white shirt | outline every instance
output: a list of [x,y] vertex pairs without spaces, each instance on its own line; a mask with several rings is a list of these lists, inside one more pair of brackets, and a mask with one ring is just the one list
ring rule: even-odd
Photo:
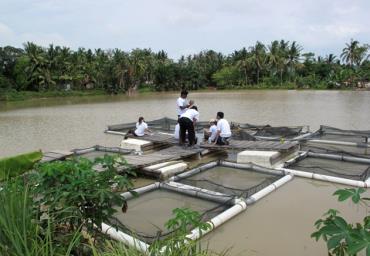
[[211,134],[209,138],[210,143],[211,142],[215,140],[217,132],[217,126],[213,124],[210,128],[209,131]]
[[195,121],[198,121],[199,119],[199,112],[194,109],[186,109],[185,114],[184,112],[181,116],[180,114],[180,118],[183,117],[189,118],[192,122],[195,118]]
[[148,129],[148,125],[143,121],[140,125],[138,121],[136,124],[136,128],[135,133],[137,136],[144,136],[145,134],[145,130]]
[[175,139],[179,139],[180,135],[180,126],[178,122],[175,127],[174,137]]
[[227,120],[225,119],[220,119],[219,121],[218,119],[217,126],[217,130],[220,131],[220,136],[225,138],[226,137],[231,137],[231,133],[230,126]]
[[179,97],[177,100],[177,114],[179,115],[181,115],[188,109],[186,108],[181,109],[180,107],[186,107],[187,105],[187,100],[183,98]]

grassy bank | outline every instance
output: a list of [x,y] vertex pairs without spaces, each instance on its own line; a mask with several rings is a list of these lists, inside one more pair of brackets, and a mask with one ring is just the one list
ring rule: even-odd
[[46,91],[42,92],[28,91],[19,91],[12,90],[8,91],[0,91],[0,101],[19,101],[31,99],[43,98],[64,97],[79,97],[86,96],[103,95],[107,93],[103,90],[96,90],[78,91],[74,90],[68,91]]
[[[101,95],[108,95],[109,93],[103,90],[92,90],[80,91],[72,90],[70,91],[46,91],[42,92],[28,91],[0,91],[0,101],[20,101],[33,99],[48,98],[73,97],[79,97]],[[245,85],[229,86],[222,88],[209,87],[205,88],[201,88],[193,91],[199,92],[222,91],[247,90],[356,90],[356,88],[345,87],[331,88],[323,84],[319,84],[315,86],[311,87],[300,87],[292,83],[288,83],[281,85],[271,85],[262,83],[257,85]],[[137,91],[137,93],[142,94],[149,94],[158,92],[152,88],[148,87],[140,87]],[[171,90],[167,92],[177,92],[180,90]]]

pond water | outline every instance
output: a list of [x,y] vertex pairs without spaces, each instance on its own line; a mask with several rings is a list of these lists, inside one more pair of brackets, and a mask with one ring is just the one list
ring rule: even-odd
[[[45,151],[56,149],[64,150],[88,147],[98,144],[105,146],[118,146],[123,137],[103,134],[107,125],[135,121],[142,115],[148,120],[160,118],[165,116],[176,118],[175,101],[179,94],[169,93],[155,93],[150,95],[122,96],[99,96],[84,98],[42,99],[22,102],[0,103],[0,157],[8,156],[38,149]],[[204,244],[209,242],[209,247],[218,252],[232,247],[231,255],[327,255],[324,242],[316,242],[309,236],[314,230],[313,224],[328,208],[338,208],[349,221],[359,221],[365,214],[367,209],[347,203],[337,203],[332,194],[339,186],[326,183],[296,178],[253,206],[203,239]],[[322,124],[348,129],[359,129],[370,130],[370,92],[346,91],[235,91],[231,92],[190,92],[189,98],[194,99],[200,111],[200,120],[207,120],[214,118],[217,111],[225,111],[225,118],[231,121],[246,122],[254,124],[289,125],[310,125],[311,130],[316,130]],[[139,186],[151,182],[145,179]],[[197,165],[204,160],[196,160]]]
[[[159,118],[166,116],[176,118],[175,104],[178,94],[170,93],[155,93],[150,95],[122,96],[99,96],[80,98],[42,99],[20,102],[0,103],[0,157],[40,149],[44,150],[81,148],[99,144],[110,146],[117,146],[122,138],[108,135],[103,133],[109,124],[113,124],[136,121],[139,116],[143,116],[148,120]],[[370,92],[348,91],[233,91],[231,92],[190,92],[189,99],[194,99],[199,108],[201,120],[208,120],[215,117],[217,111],[223,111],[227,120],[238,122],[246,122],[254,124],[289,125],[310,125],[312,130],[317,129],[321,123],[346,129],[370,129]]]

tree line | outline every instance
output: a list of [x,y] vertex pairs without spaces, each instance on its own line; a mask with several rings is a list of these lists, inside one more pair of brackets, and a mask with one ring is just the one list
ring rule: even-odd
[[117,49],[103,50],[99,48],[94,50],[82,48],[73,51],[69,47],[56,46],[42,47],[30,42],[25,43],[23,48],[17,48],[10,46],[0,47],[0,91],[21,91],[84,90],[92,88],[104,90],[110,93],[128,92],[142,88],[157,91],[177,90],[181,88],[194,89],[213,87],[221,89],[230,88],[347,88],[364,87],[370,80],[369,45],[352,40],[345,45],[340,56],[329,54],[325,57],[317,56],[311,52],[303,52],[303,47],[294,41],[276,40],[266,45],[257,41],[255,45],[237,50],[227,55],[211,50],[205,50],[195,54],[181,57],[176,61],[168,57],[165,51],[154,52],[150,49],[134,49],[128,52]]

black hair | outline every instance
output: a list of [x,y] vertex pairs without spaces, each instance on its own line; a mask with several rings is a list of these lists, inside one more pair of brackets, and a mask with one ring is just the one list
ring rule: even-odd
[[193,106],[189,109],[194,109],[198,111],[198,108],[195,106]]
[[181,93],[181,95],[188,95],[188,91],[186,90],[182,90]]
[[224,113],[222,112],[217,112],[217,116],[221,119],[224,118]]
[[144,121],[144,117],[139,117],[138,121],[141,125],[142,121]]

